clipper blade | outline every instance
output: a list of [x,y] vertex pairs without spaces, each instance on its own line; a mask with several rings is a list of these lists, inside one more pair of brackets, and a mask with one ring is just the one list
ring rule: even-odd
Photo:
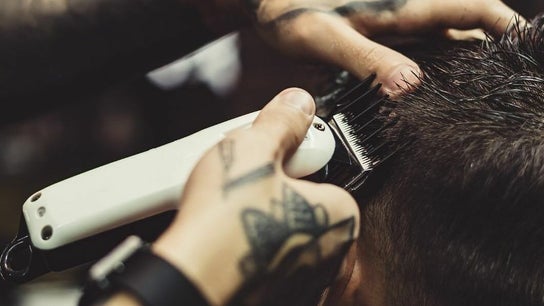
[[396,150],[392,150],[382,136],[384,130],[397,121],[393,120],[382,120],[389,116],[394,106],[393,102],[379,92],[381,85],[371,86],[376,77],[373,75],[362,81],[354,81],[354,78],[344,78],[345,83],[340,85],[329,94],[322,97],[318,100],[328,108],[326,120],[337,135],[337,140],[340,144],[326,170],[326,177],[325,181],[339,186],[352,193],[358,190],[366,180],[372,170],[396,153]]

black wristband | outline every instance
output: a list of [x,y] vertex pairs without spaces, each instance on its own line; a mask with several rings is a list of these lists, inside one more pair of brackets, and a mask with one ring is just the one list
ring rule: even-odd
[[[141,245],[125,259],[112,264],[106,276],[100,277],[92,276],[90,281],[85,288],[79,304],[81,306],[88,306],[108,298],[113,294],[123,291],[131,294],[139,300],[144,306],[177,306],[181,305],[200,306],[208,306],[209,304],[198,289],[175,267],[165,260],[151,252],[148,245]],[[119,257],[115,252],[107,256]]]

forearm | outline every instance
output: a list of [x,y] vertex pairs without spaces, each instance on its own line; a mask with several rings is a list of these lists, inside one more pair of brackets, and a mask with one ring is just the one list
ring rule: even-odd
[[[51,96],[60,98],[83,94],[90,89],[101,88],[137,75],[141,75],[193,51],[204,44],[244,24],[241,13],[236,6],[225,1],[199,0],[61,0],[48,1],[42,0],[29,2],[16,0],[3,0],[0,4],[0,101],[22,101],[20,111],[33,107],[48,106],[45,98],[38,102],[35,97]],[[241,22],[233,23],[218,16],[229,15]],[[7,119],[7,113],[0,121]]]

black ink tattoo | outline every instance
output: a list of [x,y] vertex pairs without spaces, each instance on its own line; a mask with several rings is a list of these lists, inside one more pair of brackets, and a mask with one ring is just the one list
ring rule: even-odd
[[335,12],[343,16],[347,16],[365,11],[367,11],[375,13],[379,13],[385,11],[393,11],[397,10],[406,4],[408,0],[379,0],[377,1],[354,1],[341,6],[334,9],[334,13]]
[[223,191],[226,193],[234,189],[247,184],[252,183],[264,178],[271,176],[275,173],[275,168],[273,162],[266,165],[256,169],[240,177],[226,182],[223,186]]
[[284,185],[281,200],[272,200],[272,212],[268,213],[255,209],[247,209],[243,211],[241,216],[244,228],[250,247],[251,251],[240,263],[240,268],[243,275],[248,279],[266,275],[282,267],[290,267],[289,269],[294,271],[305,265],[310,266],[317,264],[323,259],[322,249],[319,243],[327,243],[323,240],[331,241],[337,235],[344,235],[346,243],[353,240],[355,221],[354,216],[330,226],[328,215],[323,206],[319,205],[312,206],[300,195],[288,186]]
[[373,1],[353,1],[328,11],[319,9],[309,8],[300,8],[289,11],[283,14],[264,25],[267,27],[273,27],[280,22],[292,20],[305,13],[311,12],[332,13],[347,17],[351,15],[363,12],[378,14],[387,11],[396,11],[405,5],[408,0],[377,0]]
[[324,11],[316,9],[302,8],[298,8],[300,9],[295,9],[287,12],[281,15],[275,19],[265,25],[266,26],[268,27],[273,26],[281,22],[286,21],[292,20],[303,14],[310,12],[324,12]]
[[224,173],[225,177],[228,173],[231,167],[234,162],[234,141],[230,139],[224,139],[226,140],[220,142],[218,146],[218,148],[221,160],[223,164]]

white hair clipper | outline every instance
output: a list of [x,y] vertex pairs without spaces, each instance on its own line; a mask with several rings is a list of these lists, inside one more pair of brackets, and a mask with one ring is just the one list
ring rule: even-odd
[[[147,241],[153,241],[166,229],[177,211],[177,205],[187,179],[196,163],[208,149],[223,139],[225,134],[233,130],[250,126],[259,113],[255,112],[221,123],[171,143],[113,162],[59,182],[34,193],[23,205],[19,232],[13,241],[5,247],[0,260],[0,274],[5,281],[23,283],[52,271],[61,271],[99,259],[130,235],[137,235]],[[378,95],[379,86],[371,86],[374,76],[362,81],[347,78],[330,93],[316,99],[326,114],[315,117],[302,143],[285,166],[286,173],[292,177],[335,184],[352,193],[359,192],[372,170],[395,153],[378,135],[386,126],[374,116],[388,108],[385,97]]]
[[[23,213],[18,236],[2,253],[0,273],[5,280],[20,282],[28,281],[49,271],[58,271],[96,259],[104,254],[129,234],[135,231],[147,239],[154,239],[169,223],[176,209],[186,181],[196,163],[207,150],[223,139],[224,135],[233,130],[250,126],[259,112],[254,112],[208,128],[176,141],[102,166],[61,181],[36,192],[22,206]],[[312,174],[325,166],[335,151],[335,139],[329,127],[323,120],[316,116],[302,143],[286,165],[285,170],[288,175],[299,178]]]

